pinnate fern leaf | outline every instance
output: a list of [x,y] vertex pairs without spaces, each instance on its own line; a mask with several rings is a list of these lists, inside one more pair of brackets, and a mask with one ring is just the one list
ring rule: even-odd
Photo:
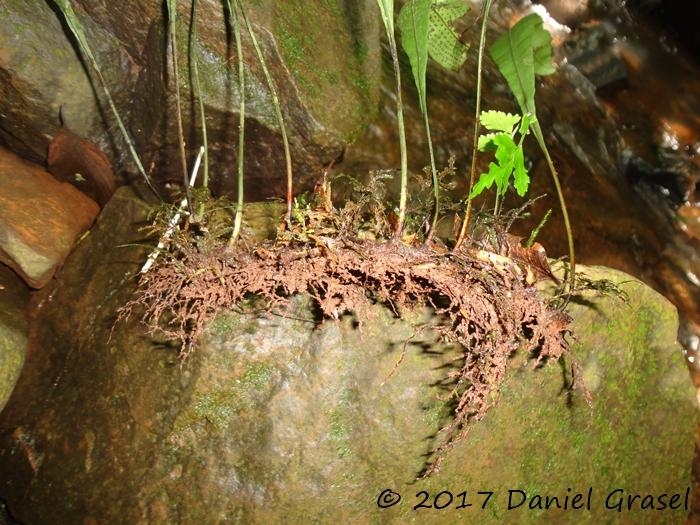
[[454,22],[464,16],[469,10],[468,4],[463,0],[433,0],[429,17],[428,50],[430,56],[443,67],[455,71],[459,70],[466,60],[469,46],[461,41],[454,27]]
[[521,120],[522,116],[495,110],[482,112],[479,118],[482,125],[488,130],[506,132],[512,134],[515,127]]

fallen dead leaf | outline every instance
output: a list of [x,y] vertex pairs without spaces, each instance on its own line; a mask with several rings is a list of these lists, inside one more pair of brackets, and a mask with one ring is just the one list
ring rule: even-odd
[[505,236],[505,243],[502,249],[506,255],[515,261],[520,265],[525,267],[525,270],[533,272],[540,278],[550,279],[558,285],[561,281],[553,274],[545,249],[541,244],[536,242],[530,247],[523,247],[521,244],[521,237],[506,233]]
[[116,190],[116,179],[109,160],[97,145],[79,136],[64,126],[57,133],[49,145],[48,152],[47,167],[49,172],[61,181],[69,182],[103,206],[111,197]]

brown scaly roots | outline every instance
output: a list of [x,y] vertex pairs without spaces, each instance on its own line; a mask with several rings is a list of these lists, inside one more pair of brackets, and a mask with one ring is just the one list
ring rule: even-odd
[[224,245],[201,251],[194,243],[183,243],[168,257],[162,257],[147,274],[141,276],[136,296],[120,311],[120,318],[127,317],[136,309],[146,309],[143,318],[153,334],[157,332],[181,342],[181,358],[186,358],[195,346],[198,338],[219,310],[234,308],[251,295],[262,299],[270,312],[279,309],[295,294],[309,294],[316,302],[322,317],[332,319],[356,311],[360,301],[378,302],[388,306],[398,317],[403,309],[419,305],[431,306],[441,321],[435,328],[445,339],[462,345],[464,360],[462,366],[445,379],[455,385],[452,393],[456,401],[454,419],[442,429],[443,438],[423,476],[438,470],[445,452],[468,432],[468,421],[481,419],[495,402],[511,356],[518,348],[535,355],[538,363],[550,359],[557,360],[570,350],[566,339],[570,320],[566,314],[552,307],[536,292],[530,266],[509,256],[472,249],[441,253],[424,246],[415,247],[396,241],[362,240],[337,232],[335,236],[326,236],[318,226],[301,240],[291,232],[253,247],[245,247],[240,243],[232,250]]

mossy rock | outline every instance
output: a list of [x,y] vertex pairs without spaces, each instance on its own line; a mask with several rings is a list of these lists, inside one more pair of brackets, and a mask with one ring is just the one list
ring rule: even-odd
[[8,268],[0,264],[0,413],[1,413],[14,388],[24,364],[27,349],[28,327],[26,309],[30,294],[29,290],[15,273]]
[[[526,356],[516,355],[496,406],[446,456],[441,470],[430,478],[416,481],[451,414],[448,392],[440,380],[461,363],[461,350],[441,342],[430,328],[433,319],[428,309],[409,312],[401,320],[384,307],[368,304],[353,316],[316,325],[309,298],[295,297],[283,315],[254,316],[222,311],[185,365],[178,365],[176,348],[148,339],[136,319],[118,323],[109,337],[116,310],[133,292],[131,281],[145,255],[131,224],[143,220],[145,207],[123,188],[106,208],[96,227],[67,263],[38,319],[31,344],[43,351],[32,353],[15,393],[0,421],[0,470],[14,474],[0,479],[0,494],[14,514],[27,523],[359,523],[636,523],[680,522],[685,516],[684,499],[689,484],[696,411],[692,389],[676,339],[676,310],[656,292],[618,272],[589,268],[582,270],[618,282],[630,300],[590,293],[581,304],[571,304],[576,340],[572,348],[593,397],[589,406],[581,391],[566,389],[570,361],[535,367]],[[679,510],[641,510],[642,498],[631,512],[605,508],[606,496],[619,488],[627,495],[678,494]],[[537,497],[557,496],[566,509],[539,510]],[[401,501],[387,509],[378,506],[400,493]],[[515,505],[525,493],[526,503],[508,510],[509,490]],[[590,489],[590,510],[571,508],[587,502]],[[482,509],[487,492],[494,493]]]

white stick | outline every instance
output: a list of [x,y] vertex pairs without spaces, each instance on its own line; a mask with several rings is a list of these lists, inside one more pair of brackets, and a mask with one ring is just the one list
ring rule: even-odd
[[[139,272],[144,275],[152,266],[171,237],[179,223],[182,215],[189,212],[184,211],[188,204],[187,196],[180,201],[178,210],[169,221],[168,226],[165,232],[161,237],[156,248],[149,255],[145,263]],[[204,148],[202,145],[196,159],[188,185],[192,188],[195,183],[201,161],[204,152]]]

